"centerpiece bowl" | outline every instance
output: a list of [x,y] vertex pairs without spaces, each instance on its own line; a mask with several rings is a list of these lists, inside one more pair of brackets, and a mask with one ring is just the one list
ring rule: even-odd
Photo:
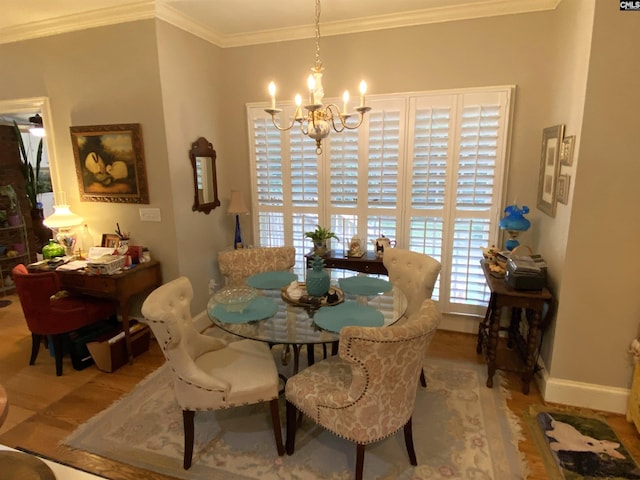
[[250,302],[258,296],[258,292],[256,289],[249,287],[228,287],[220,290],[213,295],[213,298],[215,302],[222,305],[224,309],[230,312],[243,312]]

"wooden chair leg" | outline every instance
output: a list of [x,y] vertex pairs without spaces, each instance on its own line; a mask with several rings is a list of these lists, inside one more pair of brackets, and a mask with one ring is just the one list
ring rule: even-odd
[[194,421],[195,411],[189,410],[183,410],[183,418],[184,440],[184,450],[183,467],[185,470],[189,469],[192,463],[193,448],[194,442]]
[[357,444],[356,463],[356,467],[355,480],[362,480],[363,476],[364,455],[365,453],[365,445],[361,444]]
[[416,466],[417,464],[417,460],[414,447],[412,432],[412,418],[409,418],[408,422],[404,425],[404,432],[405,442],[407,450],[411,465]]
[[32,347],[31,356],[30,358],[29,365],[34,365],[35,362],[37,358],[39,351],[40,344],[42,341],[42,337],[41,335],[32,333]]
[[275,398],[270,401],[270,407],[273,427],[277,450],[279,456],[283,456],[285,451],[284,449],[282,435],[278,402],[278,398]]
[[56,375],[61,377],[63,368],[62,364],[64,341],[63,343],[64,334],[58,334],[52,336],[53,349],[54,353],[56,370]]
[[291,455],[294,453],[295,443],[295,439],[297,423],[296,418],[297,408],[293,404],[286,400],[286,451],[287,455]]
[[420,378],[420,380],[422,387],[426,388],[427,386],[426,377],[424,371],[424,367],[421,371]]

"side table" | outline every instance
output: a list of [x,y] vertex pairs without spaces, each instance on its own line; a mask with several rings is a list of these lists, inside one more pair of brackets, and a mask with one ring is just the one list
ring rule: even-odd
[[[488,369],[487,387],[492,388],[493,384],[493,377],[497,369],[509,369],[505,367],[497,367],[496,359],[500,330],[508,330],[508,343],[517,347],[524,363],[524,368],[518,371],[522,371],[522,393],[529,394],[529,385],[534,373],[536,365],[535,358],[541,336],[547,325],[548,313],[543,320],[543,314],[545,305],[551,309],[553,297],[548,288],[532,291],[514,289],[505,283],[504,278],[493,276],[487,264],[482,260],[482,267],[486,280],[491,292],[491,296],[485,317],[479,324],[478,334],[477,353],[481,353],[484,345]],[[513,314],[508,328],[500,328],[501,312],[504,307],[514,309]],[[525,311],[525,315],[521,315],[521,309]],[[522,321],[527,324],[522,326]],[[520,333],[525,330],[525,334]]]
[[[355,271],[362,273],[388,275],[387,270],[384,265],[381,257],[377,257],[375,252],[366,251],[362,257],[349,257],[345,251],[341,250],[332,250],[322,257],[325,262],[325,267]],[[305,255],[307,263],[307,268],[310,268],[310,262],[314,256],[313,250]]]

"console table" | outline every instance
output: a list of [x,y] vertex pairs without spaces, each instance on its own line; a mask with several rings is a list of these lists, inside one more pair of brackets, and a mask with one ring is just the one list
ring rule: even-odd
[[[504,278],[493,276],[487,264],[482,260],[482,267],[486,281],[491,291],[490,301],[484,319],[480,322],[478,331],[477,354],[481,353],[484,345],[488,369],[487,387],[492,388],[493,384],[493,377],[496,369],[508,369],[496,366],[496,357],[500,330],[508,330],[508,344],[516,346],[524,362],[524,367],[522,371],[522,392],[528,395],[530,382],[533,376],[536,365],[535,357],[541,336],[548,323],[546,320],[549,316],[542,317],[545,305],[551,309],[553,300],[551,292],[546,288],[539,290],[531,291],[514,289],[505,283]],[[503,307],[512,308],[512,316],[508,327],[500,328],[501,311]],[[525,310],[525,315],[521,315],[521,310]]]
[[[364,273],[374,274],[389,275],[384,265],[381,257],[377,257],[375,252],[366,251],[362,257],[351,257],[347,256],[347,252],[342,250],[330,250],[327,254],[322,257],[325,262],[325,268],[331,268],[342,269]],[[313,250],[305,255],[307,264],[307,268],[310,268],[310,263],[314,256]]]
[[[125,336],[125,343],[130,365],[133,361],[133,354],[129,329],[129,314],[131,299],[138,294],[149,292],[162,285],[161,264],[154,260],[149,262],[139,263],[133,267],[111,275],[101,275],[89,274],[81,270],[72,271],[56,270],[58,276],[63,289],[73,293],[109,299],[115,301],[117,305],[117,311],[120,315]],[[28,266],[31,271],[50,270],[48,266],[38,267]]]

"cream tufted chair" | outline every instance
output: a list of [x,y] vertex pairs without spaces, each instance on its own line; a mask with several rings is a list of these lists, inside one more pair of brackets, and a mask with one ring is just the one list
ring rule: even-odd
[[194,328],[190,312],[190,306],[193,295],[191,283],[186,277],[181,277],[154,290],[143,303],[142,313],[161,347],[174,377],[174,389],[178,404],[183,408],[184,442],[184,469],[191,467],[193,449],[195,411],[222,409],[269,401],[278,455],[284,455],[278,405],[278,374],[272,354],[266,344],[250,340],[241,340],[227,345],[223,340],[198,333]]
[[[442,265],[436,260],[428,255],[403,249],[386,249],[383,258],[383,263],[388,272],[390,282],[401,289],[407,298],[407,308],[404,316],[408,317],[417,312],[425,299],[430,299]],[[421,369],[420,378],[422,386],[426,388],[426,377]]]
[[287,271],[292,269],[295,263],[295,247],[257,247],[255,248],[241,249],[224,251],[218,252],[218,260],[220,272],[225,277],[227,286],[240,286],[244,285],[247,278],[253,274],[271,271]]
[[340,331],[339,354],[308,367],[288,380],[285,389],[287,416],[287,432],[286,449],[290,456],[294,451],[297,410],[301,411],[321,426],[339,436],[357,444],[356,467],[356,480],[362,479],[365,445],[381,440],[404,428],[405,441],[411,464],[417,465],[413,443],[411,423],[419,375],[425,351],[442,318],[433,301],[426,299],[419,311],[402,324],[385,327],[345,327]]

